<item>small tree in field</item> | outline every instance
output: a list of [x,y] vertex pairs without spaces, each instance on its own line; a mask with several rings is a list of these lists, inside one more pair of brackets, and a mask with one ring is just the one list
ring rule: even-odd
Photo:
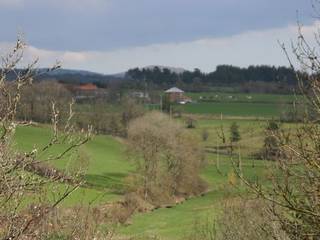
[[262,154],[265,159],[274,160],[275,160],[279,157],[280,153],[280,144],[277,137],[276,136],[280,130],[280,127],[278,123],[272,120],[273,121],[269,121],[265,131],[266,131],[266,136],[264,140],[263,152]]
[[239,141],[240,141],[241,137],[240,136],[239,126],[235,121],[230,127],[230,139],[231,143],[235,143]]

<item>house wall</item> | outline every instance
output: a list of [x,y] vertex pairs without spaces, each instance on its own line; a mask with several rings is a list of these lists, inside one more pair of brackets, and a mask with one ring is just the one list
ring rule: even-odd
[[182,93],[168,93],[168,97],[170,102],[177,102],[183,100],[184,96],[184,94]]

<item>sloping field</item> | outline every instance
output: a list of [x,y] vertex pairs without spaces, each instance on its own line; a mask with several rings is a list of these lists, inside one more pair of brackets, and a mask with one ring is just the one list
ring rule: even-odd
[[[82,202],[83,203],[91,203],[92,201],[99,203],[117,199],[121,196],[118,193],[122,185],[122,179],[133,169],[126,157],[125,153],[125,149],[123,145],[115,139],[109,136],[95,136],[89,143],[81,147],[77,152],[84,163],[75,162],[75,158],[74,155],[67,155],[62,159],[49,163],[60,169],[71,169],[75,167],[79,164],[83,164],[86,171],[85,177],[88,183],[85,187],[81,188],[75,192],[71,196],[67,198],[64,204],[68,205]],[[19,151],[30,151],[34,146],[41,148],[47,143],[51,135],[51,129],[45,126],[41,126],[39,127],[22,127],[18,128],[15,136],[16,146]],[[50,152],[49,152],[39,158],[44,159],[50,155],[55,155],[67,147],[64,144],[53,147]]]
[[[237,197],[239,193],[247,194],[243,187],[240,185],[238,180],[234,181],[234,177],[232,163],[229,157],[223,156],[219,157],[220,161],[219,172],[216,166],[216,156],[213,154],[208,154],[208,166],[202,171],[202,177],[209,183],[210,189],[206,195],[190,199],[183,203],[174,207],[170,208],[159,209],[149,213],[136,214],[132,217],[130,226],[120,226],[117,232],[121,235],[138,237],[153,236],[158,236],[162,239],[183,239],[191,232],[196,221],[202,221],[206,219],[213,219],[219,212],[223,202],[227,199]],[[124,145],[121,141],[109,136],[96,136],[93,140],[79,149],[79,155],[83,158],[87,160],[87,172],[85,176],[88,183],[86,187],[79,189],[66,199],[62,206],[73,206],[80,203],[85,204],[93,203],[97,205],[116,200],[122,197],[123,180],[129,172],[135,170],[127,158]],[[44,126],[38,127],[22,127],[17,129],[16,136],[16,140],[17,148],[21,151],[26,151],[30,149],[35,145],[42,146],[47,142],[50,137],[50,129]],[[252,161],[244,157],[243,162],[244,175],[250,178],[263,178],[267,171],[267,163],[262,161],[257,161],[253,166]],[[217,141],[214,136],[215,130],[220,124],[220,121],[204,120],[198,123],[198,127],[193,130],[196,135],[200,134],[203,128],[208,128],[210,131],[208,142],[203,144],[213,144]],[[241,121],[240,128],[244,134],[251,127],[255,128],[252,135],[256,135],[261,133],[263,123],[259,122],[251,122]],[[66,156],[65,158],[52,164],[59,168],[65,167],[70,168],[75,164],[73,156]],[[50,154],[56,153],[66,147],[62,145],[54,148]],[[225,125],[226,129],[232,122],[226,120]],[[237,187],[232,186],[231,182],[237,186]],[[61,192],[64,186],[61,186]]]

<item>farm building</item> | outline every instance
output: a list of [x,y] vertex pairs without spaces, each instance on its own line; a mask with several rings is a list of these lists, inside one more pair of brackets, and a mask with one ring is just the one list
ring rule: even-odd
[[83,91],[96,91],[98,88],[95,84],[91,83],[86,83],[88,84],[83,84],[75,87],[76,90]]
[[165,91],[165,94],[170,102],[174,102],[184,104],[190,102],[191,102],[191,98],[187,96],[186,96],[184,91],[176,87],[174,87]]
[[71,93],[76,101],[82,101],[90,99],[94,99],[101,98],[105,97],[107,94],[106,89],[98,88],[98,86],[92,83],[86,83],[84,84],[77,85],[75,84],[65,84],[65,86]]

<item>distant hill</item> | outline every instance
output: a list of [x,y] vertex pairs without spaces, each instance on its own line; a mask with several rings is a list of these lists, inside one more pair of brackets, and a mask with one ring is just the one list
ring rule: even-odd
[[[65,75],[74,75],[91,76],[106,76],[106,75],[94,72],[82,70],[64,69],[62,68],[46,73],[46,74],[50,76]],[[45,72],[49,69],[39,69],[40,72]]]
[[[54,71],[48,72],[46,71],[49,70],[44,68],[39,70],[41,74],[38,79],[41,80],[49,80],[53,79],[61,82],[70,83],[100,83],[104,84],[108,81],[115,80],[113,81],[127,79],[127,72],[122,72],[114,74],[104,74],[88,71],[83,70],[65,69],[58,69]],[[157,68],[161,71],[168,69],[171,73],[176,74],[183,74],[186,70],[182,68],[178,68],[166,66],[150,65],[139,69],[151,70],[152,71]]]
[[108,81],[115,80],[119,80],[123,78],[123,76],[117,75],[107,75],[89,71],[82,70],[64,69],[59,69],[52,71],[48,72],[48,69],[42,68],[44,69],[39,69],[39,75],[36,79],[40,81],[47,80],[54,80],[65,83],[79,84],[86,83],[94,83],[101,86],[106,85]]

